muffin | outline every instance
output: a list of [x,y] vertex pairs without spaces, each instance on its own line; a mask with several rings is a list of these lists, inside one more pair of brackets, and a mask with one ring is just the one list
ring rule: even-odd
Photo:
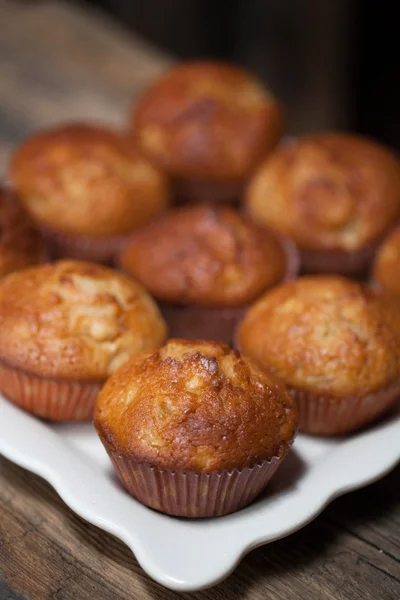
[[80,124],[70,124],[33,135],[16,150],[10,167],[10,177],[24,205],[51,242],[55,257],[65,256],[108,263],[112,262],[130,232],[162,210],[169,204],[169,192],[166,177],[140,154],[129,137],[99,126]]
[[376,255],[372,270],[372,280],[375,285],[383,291],[396,296],[400,296],[400,227],[398,227],[388,236],[379,249]]
[[155,348],[163,342],[166,336],[166,327],[154,302],[139,284],[105,267],[77,261],[61,261],[57,263],[33,267],[10,275],[0,282],[0,390],[7,398],[31,413],[46,419],[80,421],[92,419],[94,401],[103,383],[114,370],[135,354]]
[[44,261],[46,256],[45,247],[42,237],[12,193],[4,188],[0,187],[0,279],[10,273],[39,263]]
[[206,341],[169,340],[163,347],[130,360],[108,380],[96,402],[94,424],[123,484],[130,493],[145,505],[172,515],[192,517],[206,517],[226,514],[246,506],[262,491],[291,446],[297,430],[297,409],[291,395],[277,379],[225,345]]
[[244,307],[258,297],[268,288],[287,278],[295,276],[298,266],[298,257],[295,249],[291,243],[259,227],[230,207],[202,204],[173,209],[140,230],[131,239],[121,256],[120,263],[122,269],[139,280],[161,303],[161,309],[173,337],[213,339],[230,342],[238,318],[242,316]]
[[179,199],[201,201],[229,201],[237,200],[247,180],[262,159],[278,142],[283,132],[283,112],[275,98],[252,74],[241,68],[221,62],[209,61],[190,61],[173,68],[147,89],[132,112],[132,127],[139,146],[152,162],[170,174],[175,179],[175,191]]
[[354,274],[364,271],[370,264],[377,246],[398,217],[400,204],[400,167],[398,159],[387,149],[375,142],[360,136],[335,133],[321,133],[302,137],[283,144],[266,160],[254,177],[248,189],[245,200],[247,211],[257,223],[271,227],[293,238],[297,244],[301,253],[304,269],[311,272]]
[[243,354],[257,361],[262,366],[270,369],[285,381],[298,403],[300,431],[322,435],[345,434],[372,422],[392,406],[400,393],[400,309],[392,299],[384,296],[364,285],[339,276],[309,276],[285,284],[266,294],[248,311],[238,330],[237,343]]

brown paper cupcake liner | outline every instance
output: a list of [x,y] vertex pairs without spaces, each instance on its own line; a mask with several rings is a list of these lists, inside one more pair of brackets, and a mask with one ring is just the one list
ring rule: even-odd
[[108,449],[109,455],[124,486],[130,494],[143,504],[161,512],[175,516],[195,518],[222,516],[241,509],[252,502],[265,488],[281,462],[281,458],[275,457],[268,461],[262,461],[251,468],[235,469],[212,473],[174,472],[160,469],[139,463]]
[[[165,303],[160,303],[160,309],[168,326],[170,337],[192,339],[209,339],[228,343],[232,343],[237,326],[249,306],[233,307],[210,308],[194,306],[184,306]],[[300,263],[299,254],[295,245],[290,239],[273,233],[279,239],[286,256],[286,270],[281,282],[295,279],[299,273]]]
[[73,381],[66,381],[42,378],[15,368],[12,368],[0,363],[0,392],[8,399],[28,412],[45,419],[56,421],[91,421],[93,414],[94,404],[102,384],[97,382]]
[[281,282],[283,282],[295,279],[298,277],[300,270],[301,263],[300,254],[298,249],[296,245],[289,237],[281,235],[271,231],[270,233],[274,235],[278,239],[281,244],[286,257],[286,270],[284,275]]
[[340,398],[313,394],[309,392],[291,389],[298,405],[299,415],[299,430],[304,433],[319,435],[342,435],[356,430],[371,423],[384,413],[390,409],[400,395],[400,380],[384,390],[362,396],[348,396]]
[[240,321],[245,311],[245,307],[221,308],[210,308],[182,306],[164,303],[159,305],[162,314],[168,326],[169,336],[173,338],[196,339],[205,339],[214,340],[227,343],[231,343],[236,324]]
[[247,183],[243,181],[225,182],[217,182],[197,181],[180,179],[176,179],[173,185],[174,195],[178,203],[193,202],[228,203],[239,203]]
[[372,262],[381,240],[363,248],[353,251],[346,251],[337,249],[313,250],[300,250],[302,269],[308,273],[321,273],[325,274],[332,273],[346,275],[362,275],[367,272]]
[[102,263],[108,265],[113,265],[129,238],[129,234],[101,238],[79,235],[70,234],[50,229],[46,227],[41,227],[42,234],[47,243],[52,259],[67,258],[71,258],[79,260],[84,260]]

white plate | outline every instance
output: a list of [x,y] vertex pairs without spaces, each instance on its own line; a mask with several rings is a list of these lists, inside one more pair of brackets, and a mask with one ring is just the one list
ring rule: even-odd
[[129,546],[145,571],[163,586],[180,591],[194,591],[216,584],[228,576],[245,554],[256,547],[291,534],[315,518],[330,501],[339,495],[367,484],[383,476],[400,461],[400,407],[383,422],[360,434],[341,440],[325,440],[299,435],[293,449],[263,496],[252,505],[232,515],[215,519],[189,520],[168,517],[144,507],[128,495],[118,483],[106,454],[90,424],[64,425],[50,425],[36,419],[9,403],[0,396],[0,452],[9,459],[46,479],[57,491],[69,507],[86,520],[117,536]]

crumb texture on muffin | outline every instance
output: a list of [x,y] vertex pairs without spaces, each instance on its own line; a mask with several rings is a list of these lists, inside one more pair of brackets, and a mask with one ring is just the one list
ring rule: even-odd
[[267,225],[292,237],[302,249],[340,249],[348,251],[359,249],[378,240],[392,224],[399,214],[400,204],[400,163],[390,151],[369,139],[354,135],[331,133],[322,133],[301,137],[282,145],[265,161],[255,176],[247,192],[246,203],[248,211],[257,222]]
[[375,259],[372,272],[372,279],[385,292],[399,296],[400,294],[400,227],[397,227],[386,239],[377,253]]
[[274,235],[260,228],[231,208],[206,205],[196,205],[170,211],[137,232],[122,254],[121,261],[122,268],[136,277],[157,299],[179,304],[219,307],[242,306],[258,296],[266,289],[282,280],[286,273],[287,261],[282,245]]
[[297,427],[297,409],[291,395],[277,379],[223,344],[199,341],[170,340],[162,348],[130,361],[108,380],[97,401],[95,415],[95,425],[106,446],[134,460],[169,470],[211,472],[234,468],[243,468],[274,456],[283,457],[292,443]]
[[32,223],[30,218],[25,212],[13,194],[8,190],[0,186],[0,278],[10,273],[44,261],[45,253],[44,243],[41,236]]
[[276,145],[283,131],[283,118],[281,110],[276,101],[257,79],[243,69],[224,63],[195,61],[174,67],[146,90],[136,107],[132,110],[133,129],[142,150],[158,164],[177,177],[196,178],[214,181],[246,178],[263,156]]
[[400,312],[395,303],[366,286],[342,277],[305,277],[283,285],[266,294],[250,308],[239,328],[237,340],[242,353],[251,357],[262,365],[270,368],[290,386],[299,390],[332,396],[361,395],[387,387],[399,380],[400,374]]
[[103,380],[131,356],[137,353],[157,347],[166,338],[166,328],[156,305],[140,284],[102,266],[76,261],[61,261],[56,263],[31,268],[11,275],[0,283],[0,326],[2,334],[0,349],[0,360],[6,364],[43,377],[90,380]]
[[95,236],[112,236],[126,233],[142,223],[169,204],[169,191],[166,177],[138,152],[132,140],[127,136],[99,126],[80,124],[73,124],[34,134],[16,150],[11,164],[10,175],[24,205],[38,223],[61,232]]

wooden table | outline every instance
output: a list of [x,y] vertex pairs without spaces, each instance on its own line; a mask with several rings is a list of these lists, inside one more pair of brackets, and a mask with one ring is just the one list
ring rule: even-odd
[[[379,482],[336,500],[310,525],[288,538],[253,551],[227,581],[214,588],[200,593],[178,594],[162,588],[147,577],[125,545],[109,535],[83,521],[69,510],[46,482],[0,458],[0,599],[65,600],[173,599],[182,597],[200,600],[400,600],[400,467]],[[57,3],[22,3],[0,0],[0,168],[4,173],[10,148],[33,129],[62,120],[85,118],[104,120],[121,126],[133,96],[169,63],[166,57],[96,14]]]

